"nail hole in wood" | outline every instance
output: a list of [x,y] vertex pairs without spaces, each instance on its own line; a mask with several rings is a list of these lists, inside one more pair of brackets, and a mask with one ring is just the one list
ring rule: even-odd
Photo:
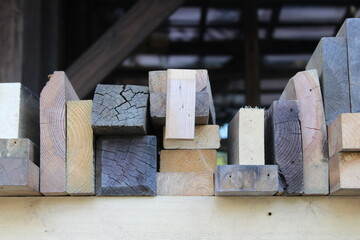
[[272,214],[272,212],[268,212],[268,216],[271,216]]

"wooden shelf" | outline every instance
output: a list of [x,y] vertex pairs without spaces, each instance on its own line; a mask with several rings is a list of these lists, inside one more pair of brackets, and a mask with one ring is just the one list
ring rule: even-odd
[[77,239],[95,240],[108,239],[278,239],[357,239],[360,235],[360,197],[322,197],[317,197],[136,197],[4,197],[0,198],[0,239]]

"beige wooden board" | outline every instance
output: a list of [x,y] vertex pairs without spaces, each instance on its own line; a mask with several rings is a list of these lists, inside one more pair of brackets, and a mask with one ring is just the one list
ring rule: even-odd
[[265,165],[264,145],[265,147],[264,136],[264,110],[256,108],[241,108],[230,123],[228,130],[228,134],[229,138],[228,143],[229,148],[228,153],[228,160],[230,164],[239,165]]
[[199,172],[157,172],[157,195],[162,196],[210,196],[214,195],[214,182],[213,173]]
[[95,195],[95,172],[94,161],[93,132],[91,126],[91,122],[92,100],[84,100],[82,101],[68,101],[67,104],[67,178],[67,192],[71,195]]
[[43,89],[40,96],[40,143],[40,154],[40,191],[45,195],[67,195],[66,192],[66,101],[73,100],[79,100],[65,73],[61,71],[55,71]]
[[217,158],[216,150],[162,150],[160,153],[160,172],[207,172],[214,173],[216,169]]
[[190,70],[169,69],[167,72],[167,88],[166,111],[166,125],[165,123],[166,132],[165,139],[194,139],[195,125],[195,118],[196,74],[196,70]]
[[360,151],[360,113],[344,113],[339,115],[336,119],[328,128],[329,153],[330,158],[331,157],[340,151]]
[[288,83],[281,96],[280,99],[291,100],[298,100],[298,106],[299,104],[303,149],[303,156],[304,190],[304,194],[315,194],[319,195],[324,194],[328,194],[329,185],[328,180],[328,154],[327,137],[323,105],[318,76],[316,70],[310,70],[308,71],[298,72]]
[[248,239],[300,240],[307,239],[324,239],[328,240],[351,239],[358,239],[360,235],[360,197],[275,197],[149,197],[145,198],[129,197],[58,197],[0,198],[0,238],[10,240],[49,240],[66,239],[89,240],[130,239],[211,239],[225,239],[229,240]]
[[[217,125],[196,125],[195,128],[195,137],[193,140],[181,139],[167,139],[163,138],[163,144],[165,149],[218,149],[220,146],[220,137],[219,126]],[[164,137],[165,135],[166,130],[164,127]]]
[[340,152],[331,157],[329,161],[330,193],[334,195],[360,195],[360,152]]

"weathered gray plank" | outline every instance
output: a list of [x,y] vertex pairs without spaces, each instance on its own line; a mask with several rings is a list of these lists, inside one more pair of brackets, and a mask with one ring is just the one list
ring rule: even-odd
[[39,150],[30,139],[21,138],[19,139],[0,139],[0,159],[3,158],[24,158],[29,159],[35,163],[37,165],[39,165]]
[[337,34],[337,37],[345,37],[347,42],[347,48],[348,68],[349,76],[350,92],[351,112],[360,112],[360,52],[360,18],[353,18],[351,19],[346,19],[342,26]]
[[252,165],[218,165],[215,175],[215,195],[220,196],[252,195],[274,195],[278,190],[279,183],[278,178],[278,166],[274,165],[258,165],[260,166]]
[[296,101],[290,100],[281,100],[275,101],[267,111],[265,115],[265,126],[266,136],[265,140],[266,164],[274,164],[278,165],[279,175],[279,183],[280,185],[279,192],[286,191],[284,193],[301,195],[304,191],[303,170],[302,143],[299,113],[299,109]]
[[[157,126],[161,126],[165,125],[166,109],[166,92],[155,92],[150,94],[150,114],[151,120],[153,125]],[[195,116],[195,124],[198,125],[204,124],[208,124],[209,118],[209,100],[207,92],[198,92],[196,93]]]
[[136,135],[144,135],[147,133],[148,123],[148,100],[149,96],[148,87],[131,85],[107,85],[99,84],[96,89],[94,95],[91,120],[92,118],[92,126],[95,133],[100,135],[105,134]]
[[346,39],[342,37],[323,37],[320,41],[315,51],[309,61],[306,67],[307,70],[316,69],[318,72],[323,98],[325,115],[326,124],[329,125],[333,122],[340,113],[350,112],[350,101],[349,88],[348,69]]
[[96,195],[111,196],[147,196],[156,195],[156,171],[157,167],[156,156],[157,156],[156,137],[147,135],[148,136],[102,136],[97,140],[96,151]]

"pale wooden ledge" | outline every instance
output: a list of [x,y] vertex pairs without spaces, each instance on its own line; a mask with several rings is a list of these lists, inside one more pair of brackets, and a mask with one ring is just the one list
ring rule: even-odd
[[279,239],[359,239],[360,233],[360,197],[213,197],[83,197],[2,197],[0,201],[0,239],[38,239],[87,239],[105,240],[114,239]]

